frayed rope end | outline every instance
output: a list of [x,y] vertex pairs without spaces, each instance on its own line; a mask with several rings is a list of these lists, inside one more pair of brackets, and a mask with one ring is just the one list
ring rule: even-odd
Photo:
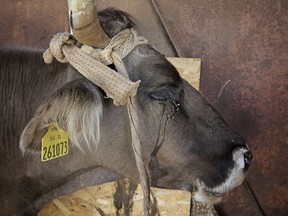
[[48,48],[43,54],[43,58],[45,63],[48,64],[52,63],[53,62],[53,58],[54,58],[51,52],[50,48]]

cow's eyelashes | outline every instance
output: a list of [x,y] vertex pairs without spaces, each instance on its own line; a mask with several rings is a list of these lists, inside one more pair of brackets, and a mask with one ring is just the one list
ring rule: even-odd
[[168,89],[163,89],[155,91],[154,90],[151,94],[150,92],[150,97],[156,100],[163,101],[174,101],[176,97],[175,94],[175,92],[171,89],[166,88]]

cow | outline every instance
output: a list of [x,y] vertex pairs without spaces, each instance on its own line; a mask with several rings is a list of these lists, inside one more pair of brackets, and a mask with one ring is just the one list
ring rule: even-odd
[[[133,153],[129,117],[126,106],[115,106],[112,100],[106,96],[105,92],[85,78],[67,64],[55,62],[47,66],[42,59],[42,50],[21,49],[17,50],[1,47],[0,54],[1,113],[0,174],[0,215],[35,215],[43,205],[55,197],[69,193],[85,186],[99,184],[126,177],[139,183],[139,176]],[[141,142],[144,163],[150,169],[152,186],[163,188],[181,189],[191,191],[194,199],[200,202],[212,204],[218,202],[222,195],[240,184],[244,179],[252,159],[252,155],[246,142],[239,134],[232,132],[220,114],[206,101],[202,95],[184,80],[180,76],[176,69],[166,60],[165,56],[147,43],[136,46],[123,60],[131,81],[142,80],[135,97],[139,123],[139,135]],[[41,140],[47,132],[47,127],[53,123],[67,131],[69,135],[69,154],[46,162],[41,162]],[[133,18],[124,12],[112,9],[107,9],[98,13],[101,26],[108,36],[112,37],[120,31],[134,26]]]

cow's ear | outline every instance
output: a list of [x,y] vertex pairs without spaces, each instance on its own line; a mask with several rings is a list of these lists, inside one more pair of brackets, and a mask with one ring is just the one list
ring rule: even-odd
[[83,150],[86,146],[90,147],[90,145],[96,144],[99,140],[100,131],[99,126],[103,108],[102,103],[101,94],[98,88],[90,82],[83,79],[79,79],[68,83],[60,89],[39,107],[33,117],[23,131],[20,140],[20,148],[23,153],[28,152],[39,154],[41,150],[41,141],[47,132],[49,125],[54,124],[67,131],[71,143]]

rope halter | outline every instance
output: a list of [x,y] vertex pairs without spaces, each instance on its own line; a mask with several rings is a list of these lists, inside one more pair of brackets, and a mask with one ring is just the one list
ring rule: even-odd
[[[112,98],[115,105],[123,105],[127,103],[129,97],[136,95],[137,89],[140,85],[140,81],[133,82],[129,80],[128,75],[123,62],[122,59],[126,56],[138,45],[147,43],[146,39],[142,37],[138,37],[135,31],[131,29],[127,29],[120,32],[112,38],[106,48],[102,49],[97,49],[84,45],[80,49],[76,46],[77,42],[75,38],[69,33],[57,33],[52,39],[50,43],[50,48],[47,49],[43,55],[44,61],[47,63],[51,63],[54,57],[60,62],[65,63],[69,62],[73,67],[89,80],[104,90],[108,97]],[[105,65],[107,65],[114,63],[119,73],[114,73],[116,72]]]

